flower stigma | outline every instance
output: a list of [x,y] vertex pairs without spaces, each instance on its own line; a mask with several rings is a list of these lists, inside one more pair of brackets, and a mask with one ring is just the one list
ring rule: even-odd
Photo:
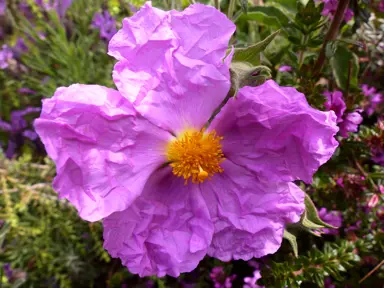
[[206,179],[210,179],[216,173],[225,171],[219,166],[225,159],[222,150],[222,146],[220,142],[224,137],[217,136],[215,130],[208,133],[203,131],[187,130],[178,137],[168,144],[167,158],[170,163],[169,165],[173,168],[173,174],[178,177],[183,177],[186,185],[190,177],[193,184],[203,183]]

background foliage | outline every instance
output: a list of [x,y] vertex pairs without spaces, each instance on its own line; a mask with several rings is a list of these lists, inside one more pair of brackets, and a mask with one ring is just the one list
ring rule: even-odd
[[[0,287],[257,287],[261,286],[270,287],[384,287],[384,142],[383,96],[384,82],[384,2],[363,0],[317,0],[278,0],[200,1],[219,8],[233,19],[238,28],[231,42],[236,49],[266,41],[249,55],[239,55],[254,65],[264,65],[264,72],[282,85],[292,86],[304,93],[312,106],[322,110],[336,109],[327,105],[326,100],[339,90],[347,109],[341,117],[340,129],[346,131],[346,135],[337,135],[340,146],[332,159],[317,172],[311,185],[300,184],[319,209],[310,220],[316,222],[314,216],[340,228],[327,230],[304,222],[287,227],[286,240],[276,254],[247,262],[237,261],[225,263],[206,257],[195,271],[185,274],[178,278],[140,278],[129,273],[117,259],[111,259],[102,246],[102,228],[100,223],[88,223],[80,219],[74,209],[65,200],[59,200],[50,185],[55,173],[54,165],[45,156],[44,148],[34,133],[32,123],[38,111],[29,107],[40,107],[42,99],[52,96],[57,87],[78,83],[95,84],[113,87],[111,73],[114,62],[107,54],[108,38],[119,28],[122,18],[132,15],[144,1],[109,0],[74,0],[64,14],[58,10],[65,1],[26,1],[6,1],[6,9],[0,8],[0,38],[2,49],[0,53],[0,136],[2,151],[0,155]],[[187,1],[155,0],[152,5],[165,9],[182,9],[191,3]],[[353,112],[363,116],[362,124],[353,122]],[[108,16],[97,22],[96,15],[109,12]],[[340,3],[347,3],[344,10],[336,9]],[[258,280],[254,273],[260,270],[262,278]]]

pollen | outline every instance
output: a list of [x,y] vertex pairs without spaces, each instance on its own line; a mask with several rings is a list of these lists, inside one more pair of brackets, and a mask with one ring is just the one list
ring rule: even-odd
[[185,180],[186,185],[191,177],[191,183],[197,184],[203,182],[207,179],[211,179],[214,174],[224,172],[220,165],[225,159],[222,150],[222,146],[220,142],[223,138],[218,136],[214,130],[208,133],[202,131],[188,130],[180,135],[180,136],[168,144],[167,157],[171,167],[173,168],[173,174],[178,177],[183,177]]

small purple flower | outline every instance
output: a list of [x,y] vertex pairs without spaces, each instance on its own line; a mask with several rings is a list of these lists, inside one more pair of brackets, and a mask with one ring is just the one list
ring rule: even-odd
[[332,279],[329,277],[327,277],[324,282],[324,288],[336,288],[336,286],[332,283]]
[[13,274],[13,269],[12,269],[10,264],[9,263],[5,263],[3,267],[6,278],[9,280],[12,278]]
[[372,87],[367,86],[369,85],[363,84],[361,88],[364,95],[365,96],[366,96],[364,108],[368,116],[371,116],[375,111],[377,106],[383,103],[383,95],[380,93],[376,93],[376,88]]
[[[259,267],[259,264],[257,263],[252,263],[250,266],[254,267],[255,269],[253,273],[253,277],[245,277],[244,279],[244,283],[243,288],[264,288],[264,286],[261,286],[257,284],[257,281],[262,278]],[[255,264],[257,265],[254,265]]]
[[339,124],[340,130],[340,135],[345,138],[348,137],[348,132],[356,132],[358,131],[358,127],[359,125],[363,120],[362,116],[360,115],[360,111],[353,111],[355,112],[348,113],[344,116],[343,121],[343,122]]
[[288,72],[292,71],[292,67],[287,65],[282,65],[284,66],[280,66],[278,70],[280,72]]
[[[339,211],[330,211],[328,212],[326,208],[322,207],[318,212],[319,217],[326,223],[336,227],[340,227],[342,224],[342,219],[341,212]],[[333,235],[337,235],[339,234],[338,229],[324,228],[321,230],[326,234]]]
[[360,229],[362,222],[363,221],[359,220],[353,225],[350,225],[343,230],[347,233],[348,232],[350,232],[355,231],[359,229]]
[[116,28],[116,20],[110,15],[109,11],[106,10],[101,13],[96,13],[94,16],[92,23],[92,27],[99,30],[100,32],[100,37],[105,40],[108,41],[115,35],[117,31]]
[[0,16],[5,15],[6,5],[6,1],[4,0],[0,0]]
[[380,2],[378,8],[380,12],[384,12],[384,0],[380,0],[382,1]]
[[18,89],[18,92],[22,94],[29,94],[31,95],[36,94],[36,91],[33,90],[25,87],[21,87],[23,88]]
[[10,59],[13,59],[14,55],[12,51],[7,45],[3,45],[1,50],[0,51],[0,69],[4,69],[8,68]]
[[[319,2],[323,2],[324,4],[323,10],[322,10],[321,14],[324,16],[329,16],[332,20],[336,12],[338,4],[338,0],[324,0],[322,1],[317,1]],[[344,21],[347,22],[351,20],[354,15],[354,14],[352,10],[348,8],[345,13],[344,17]]]
[[49,11],[50,10],[56,10],[56,12],[61,19],[65,17],[66,12],[71,5],[72,4],[72,0],[51,0],[47,1],[43,0],[37,0],[36,3],[39,6],[45,10]]
[[326,96],[327,100],[324,104],[325,108],[329,111],[331,110],[334,111],[337,117],[337,123],[343,122],[342,118],[344,113],[346,109],[346,105],[343,99],[343,95],[341,91],[337,91],[331,92],[327,91],[323,93]]
[[5,154],[7,158],[12,158],[16,152],[19,147],[23,145],[24,141],[24,137],[34,141],[38,140],[38,136],[33,130],[27,129],[28,125],[27,121],[24,118],[25,115],[32,113],[38,113],[42,109],[38,108],[29,107],[24,110],[15,111],[11,113],[11,119],[10,123],[0,120],[0,130],[2,130],[9,133],[8,146]]
[[236,275],[227,276],[224,271],[224,269],[222,266],[218,266],[213,268],[210,274],[210,277],[214,284],[214,288],[231,288],[232,286],[232,282],[236,277]]

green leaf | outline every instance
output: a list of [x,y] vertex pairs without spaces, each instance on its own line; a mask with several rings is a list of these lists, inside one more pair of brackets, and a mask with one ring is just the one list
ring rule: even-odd
[[278,30],[261,41],[257,43],[246,48],[235,48],[234,53],[232,60],[234,62],[246,62],[252,65],[259,65],[260,63],[260,52],[264,51],[265,49],[271,42],[276,36],[279,32],[279,30]]
[[294,254],[297,259],[298,255],[298,247],[295,235],[291,233],[286,230],[284,230],[284,233],[283,238],[289,241],[290,244],[293,250]]
[[304,199],[305,207],[305,212],[303,213],[301,221],[302,225],[308,228],[314,229],[327,228],[331,228],[336,229],[339,227],[335,227],[321,220],[319,216],[316,208],[314,204],[310,198],[306,193],[305,196],[305,201]]
[[351,65],[350,84],[350,88],[357,88],[358,84],[359,61],[357,55],[352,52],[346,47],[343,45],[338,45],[334,54],[330,61],[331,66],[333,74],[337,84],[342,90],[346,90],[348,79],[349,65]]
[[331,58],[335,55],[337,48],[337,42],[335,41],[329,41],[326,45],[325,53],[326,57],[330,59]]
[[289,23],[290,19],[279,9],[275,7],[271,6],[255,6],[257,7],[252,7],[248,9],[248,13],[240,16],[235,22],[244,21],[256,21],[260,24],[267,26],[270,28],[280,29]]

